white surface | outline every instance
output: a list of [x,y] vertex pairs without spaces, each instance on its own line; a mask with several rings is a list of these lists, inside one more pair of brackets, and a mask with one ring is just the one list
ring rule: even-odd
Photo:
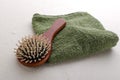
[[8,0],[0,0],[0,54],[0,80],[120,80],[120,43],[118,43],[116,47],[112,48],[112,50],[104,51],[106,52],[101,52],[100,55],[93,56],[73,62],[65,63],[57,65],[44,65],[37,68],[29,68],[22,65],[17,62],[16,59],[13,48],[17,46],[14,44],[18,43],[18,39],[19,40],[26,35],[33,34],[31,23],[32,16],[34,13],[49,14],[53,15],[56,14],[64,14],[79,11],[84,11],[89,13],[95,17],[99,20],[100,20],[107,30],[110,30],[116,33],[120,36],[120,9],[119,0],[57,0]]

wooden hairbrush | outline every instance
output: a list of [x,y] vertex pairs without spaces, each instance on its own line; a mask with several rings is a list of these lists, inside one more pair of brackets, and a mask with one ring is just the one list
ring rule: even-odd
[[22,41],[19,41],[20,46],[19,44],[18,48],[15,49],[15,51],[18,61],[23,64],[23,65],[32,67],[44,64],[48,59],[50,57],[52,50],[52,41],[55,36],[60,30],[64,28],[66,24],[65,20],[60,18],[61,19],[57,19],[53,24],[47,31],[40,35],[36,35],[23,38]]

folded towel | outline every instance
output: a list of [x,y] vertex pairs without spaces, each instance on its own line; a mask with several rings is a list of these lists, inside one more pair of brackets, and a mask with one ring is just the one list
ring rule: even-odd
[[83,57],[86,56],[108,49],[114,46],[115,46],[118,41],[118,36],[114,33],[110,31],[106,30],[105,29],[100,22],[89,14],[85,12],[77,12],[73,13],[64,15],[58,15],[54,16],[50,15],[45,15],[37,14],[37,13],[33,15],[32,23],[34,32],[37,34],[41,34],[42,33],[48,29],[49,29],[52,24],[56,19],[60,18],[64,18],[66,20],[67,24],[65,28],[54,38],[53,42],[52,53],[48,61],[50,62],[48,63],[57,63],[62,62],[68,60],[70,60]]

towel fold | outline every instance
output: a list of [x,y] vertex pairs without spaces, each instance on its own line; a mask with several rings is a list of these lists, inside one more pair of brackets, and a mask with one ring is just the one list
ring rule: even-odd
[[45,31],[48,30],[54,21],[59,18],[63,18],[65,19],[67,23],[65,28],[57,34],[53,41],[52,53],[48,61],[50,62],[48,63],[57,63],[62,62],[67,60],[71,60],[76,58],[80,58],[86,56],[105,50],[106,50],[115,46],[118,41],[118,36],[114,33],[110,31],[106,30],[105,29],[99,21],[89,14],[85,12],[77,12],[73,13],[64,15],[55,15],[57,16],[48,15],[34,14],[32,20],[33,29],[36,34],[41,34]]

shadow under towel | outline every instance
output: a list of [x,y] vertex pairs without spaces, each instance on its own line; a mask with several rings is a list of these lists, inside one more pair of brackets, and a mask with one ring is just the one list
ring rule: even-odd
[[64,15],[58,15],[54,16],[50,15],[45,15],[37,14],[37,13],[33,15],[32,23],[34,32],[37,34],[41,34],[45,31],[48,30],[54,21],[59,18],[63,18],[65,19],[67,23],[65,28],[61,31],[56,36],[53,41],[52,53],[48,61],[50,62],[48,63],[57,63],[78,58],[85,57],[83,56],[88,56],[97,52],[99,52],[110,48],[114,46],[115,46],[118,41],[118,36],[114,33],[110,31],[106,30],[105,29],[100,22],[89,14],[85,12],[77,12],[73,13]]

